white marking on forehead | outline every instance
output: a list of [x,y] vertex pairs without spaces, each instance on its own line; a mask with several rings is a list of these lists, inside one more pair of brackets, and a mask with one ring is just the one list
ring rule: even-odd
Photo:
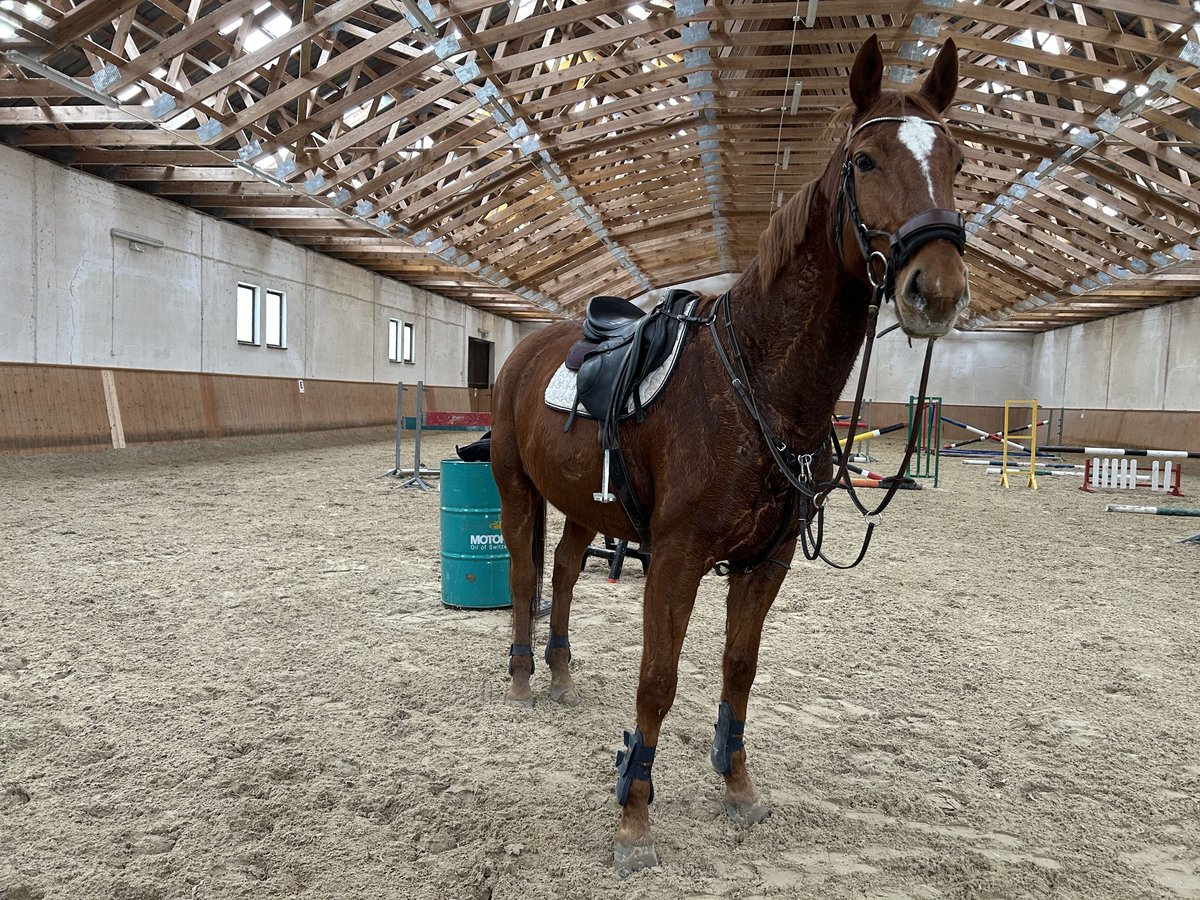
[[910,116],[901,123],[898,132],[900,140],[916,159],[927,182],[931,202],[935,202],[930,165],[930,155],[937,136],[936,130],[928,121]]

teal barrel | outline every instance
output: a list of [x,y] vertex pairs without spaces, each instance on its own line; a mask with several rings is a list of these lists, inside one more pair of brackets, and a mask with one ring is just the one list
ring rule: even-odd
[[500,530],[500,499],[490,463],[447,459],[441,461],[440,476],[441,582],[443,605],[457,608],[492,609],[511,606],[509,579],[509,555]]

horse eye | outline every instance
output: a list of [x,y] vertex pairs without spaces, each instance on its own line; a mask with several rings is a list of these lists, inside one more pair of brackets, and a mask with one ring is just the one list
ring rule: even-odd
[[867,154],[859,152],[854,159],[854,163],[859,172],[864,172],[872,171],[875,167],[875,163]]
[[963,161],[961,158],[957,163],[955,167],[955,173],[957,174],[961,172],[963,167]]

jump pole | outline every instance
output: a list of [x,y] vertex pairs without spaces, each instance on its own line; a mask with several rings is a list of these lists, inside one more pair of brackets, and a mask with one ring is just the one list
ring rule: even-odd
[[[893,425],[854,435],[854,443],[856,444],[862,441],[874,438],[883,435],[891,433],[906,427],[906,422],[900,422]],[[847,439],[839,439],[840,446],[845,447],[847,443]]]
[[1111,512],[1156,515],[1186,517],[1200,517],[1200,509],[1196,509],[1169,507],[1143,506],[1111,504],[1106,504],[1105,512]]
[[[954,425],[978,436],[982,439],[990,437],[990,433],[949,417],[943,414],[941,416],[942,421]],[[1028,452],[1027,448],[1013,441],[1006,441],[1008,446],[1023,453]],[[995,439],[999,441],[1000,437]]]
[[[1001,440],[1001,432],[992,432],[983,436],[957,442],[949,443],[943,446],[943,450],[950,450],[973,444],[985,440],[997,442]],[[1036,423],[1012,429],[1010,433],[1014,435],[1029,430],[1030,428],[1037,427],[1048,424],[1050,420],[1046,419]]]
[[1044,446],[1040,448],[1045,453],[1072,454],[1084,454],[1088,456],[1118,457],[1125,456],[1134,456],[1164,459],[1200,459],[1200,451],[1186,451],[1151,449],[1108,448],[1072,446]]

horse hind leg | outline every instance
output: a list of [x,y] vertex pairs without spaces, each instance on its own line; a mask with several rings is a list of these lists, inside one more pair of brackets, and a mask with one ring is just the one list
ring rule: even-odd
[[578,706],[582,698],[573,682],[569,667],[571,656],[568,629],[574,587],[578,579],[584,551],[594,538],[597,532],[572,520],[567,519],[562,536],[556,548],[552,578],[552,603],[550,619],[550,636],[545,655],[551,674],[550,699],[567,706]]
[[[710,754],[712,765],[725,779],[724,807],[729,817],[742,824],[757,824],[769,816],[769,808],[761,799],[747,770],[743,735],[750,689],[756,674],[762,629],[765,618],[781,586],[787,571],[783,566],[767,564],[750,574],[731,574],[727,605],[726,639],[723,661],[723,687],[715,735]],[[778,553],[778,558],[786,564],[790,561],[794,546],[793,542]]]
[[512,600],[512,640],[509,657],[510,685],[505,700],[507,704],[531,708],[534,704],[530,682],[534,669],[532,631],[534,609],[539,600],[545,531],[546,502],[525,477],[497,477],[502,506],[501,523],[503,536],[510,555],[510,588]]

